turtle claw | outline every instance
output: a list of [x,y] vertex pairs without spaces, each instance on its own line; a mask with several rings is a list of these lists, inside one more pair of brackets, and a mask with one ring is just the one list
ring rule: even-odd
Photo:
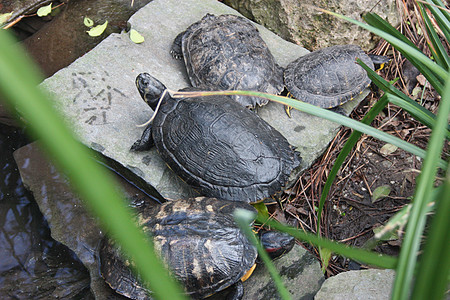
[[292,118],[291,114],[292,106],[284,105],[284,109],[286,114],[289,118]]

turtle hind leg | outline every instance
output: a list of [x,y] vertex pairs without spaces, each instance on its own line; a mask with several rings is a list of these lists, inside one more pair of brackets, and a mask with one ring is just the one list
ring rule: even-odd
[[177,35],[172,44],[170,52],[173,58],[177,59],[181,59],[183,58],[182,45],[182,41],[183,37],[186,32],[187,31],[184,31]]
[[152,135],[152,124],[149,124],[144,130],[140,139],[135,142],[132,146],[130,150],[132,151],[136,151],[137,152],[150,150],[154,145],[154,141]]
[[244,289],[243,284],[241,280],[239,280],[239,281],[227,288],[231,291],[227,294],[226,299],[227,300],[239,300],[243,298],[244,293]]

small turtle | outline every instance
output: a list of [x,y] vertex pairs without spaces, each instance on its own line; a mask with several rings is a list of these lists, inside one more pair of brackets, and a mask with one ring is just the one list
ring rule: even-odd
[[[184,57],[184,61],[191,84],[195,87],[204,86],[217,90],[250,90],[275,94],[279,94],[284,89],[283,78],[283,70],[276,62],[268,47],[261,37],[256,27],[248,19],[234,15],[217,15],[207,14],[199,21],[193,24],[175,38],[171,51],[172,55],[177,58]],[[254,108],[257,104],[261,106],[267,104],[268,100],[263,98],[238,95],[232,97],[244,106]]]
[[[257,257],[256,248],[252,245],[234,222],[233,213],[238,208],[244,209],[254,212],[253,207],[247,203],[214,199],[214,198],[199,197],[194,199],[180,200],[167,202],[160,206],[152,206],[144,205],[138,208],[137,222],[142,228],[153,240],[156,251],[178,280],[184,287],[186,294],[195,299],[201,299],[220,291],[229,288],[228,299],[241,299],[244,291],[242,283],[253,271]],[[129,267],[133,263],[123,258],[121,250],[112,240],[106,238],[101,242],[100,253],[100,266],[101,273],[106,282],[118,293],[133,299],[150,299],[148,294],[152,293],[144,287],[140,279],[133,274]],[[288,235],[273,231],[261,232],[263,238],[271,240],[269,253],[277,253],[278,256],[292,249],[295,240]]]
[[289,64],[284,73],[284,81],[287,89],[293,98],[324,108],[332,108],[341,105],[362,93],[363,90],[369,86],[371,81],[366,72],[356,61],[357,58],[361,59],[365,64],[374,69],[373,58],[380,64],[387,61],[381,60],[382,56],[377,56],[369,57],[359,46],[353,45],[337,45],[315,51],[305,55],[297,59]]
[[[254,202],[267,198],[282,190],[289,178],[291,171],[298,167],[301,161],[299,154],[280,133],[256,114],[226,96],[193,97],[176,99],[165,93],[152,124],[145,129],[140,139],[130,149],[137,151],[149,150],[154,144],[163,159],[174,172],[202,195],[235,201]],[[139,74],[136,80],[137,87],[142,97],[154,111],[159,99],[166,89],[162,83],[147,73]],[[193,91],[197,88],[187,88],[182,91]]]

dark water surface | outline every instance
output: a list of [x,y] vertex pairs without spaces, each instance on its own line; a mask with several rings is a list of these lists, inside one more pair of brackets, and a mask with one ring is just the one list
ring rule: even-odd
[[11,127],[0,125],[0,241],[0,299],[20,299],[69,298],[85,298],[89,293],[89,280],[88,273],[71,251],[51,238],[48,226],[32,196],[23,185],[16,164],[12,155],[13,151],[28,143],[23,130]]

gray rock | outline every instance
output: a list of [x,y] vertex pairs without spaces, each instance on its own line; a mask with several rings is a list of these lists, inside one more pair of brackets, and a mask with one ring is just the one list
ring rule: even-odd
[[320,7],[352,18],[361,21],[361,14],[371,11],[378,14],[394,26],[398,25],[400,21],[399,15],[396,8],[396,1],[392,0],[383,0],[375,2],[360,0],[348,0],[344,1],[338,0],[327,1],[311,0],[306,1],[290,0],[226,0],[224,1],[248,17],[265,26],[287,40],[292,41],[310,50],[315,50],[326,47],[339,44],[356,44],[365,49],[372,49],[379,38],[375,38],[371,33],[357,26],[329,15],[322,13],[312,7]]
[[321,288],[315,297],[315,300],[381,300],[390,299],[391,291],[395,275],[395,270],[390,270],[368,269],[369,270],[348,271],[329,278],[324,282]]
[[[144,123],[151,117],[152,110],[142,101],[134,84],[136,76],[142,72],[148,72],[163,82],[170,89],[174,90],[188,86],[188,79],[182,63],[172,58],[169,52],[170,47],[175,36],[207,13],[222,14],[228,13],[237,14],[234,10],[216,0],[190,0],[186,1],[166,0],[155,0],[133,15],[129,21],[131,27],[141,33],[147,40],[141,44],[133,44],[126,33],[120,34],[112,34],[94,49],[45,81],[42,85],[55,99],[55,107],[60,111],[79,139],[85,144],[126,167],[158,190],[164,197],[175,199],[194,196],[195,192],[179,179],[165,165],[155,150],[142,153],[129,152],[130,146],[140,137],[143,130],[136,125]],[[272,103],[258,110],[261,116],[283,134],[302,154],[304,160],[301,169],[308,167],[323,151],[337,132],[338,125],[294,110],[291,120],[285,115],[282,104]],[[308,52],[304,49],[284,40],[259,25],[261,33],[280,65],[285,66],[294,59]],[[359,101],[356,100],[343,107],[348,114]],[[359,100],[368,94],[364,93]]]
[[[98,246],[103,234],[95,219],[86,210],[82,202],[71,190],[65,177],[60,174],[53,165],[49,163],[41,153],[37,143],[33,143],[17,150],[14,154],[24,185],[32,192],[41,211],[48,222],[52,236],[56,240],[69,247],[78,257],[89,271],[91,282],[91,290],[97,299],[110,299],[117,294],[112,291],[99,274]],[[275,261],[275,265],[282,277],[284,283],[292,295],[293,299],[311,299],[311,295],[315,294],[323,281],[323,275],[318,261],[308,252],[296,244],[293,250]],[[244,284],[246,299],[273,299],[278,297],[276,290],[267,271],[263,265],[258,265],[254,273]],[[128,197],[135,195],[140,199],[144,199],[144,195],[122,180],[122,188]],[[217,294],[210,299],[223,299],[223,295],[227,293],[226,289],[223,293]]]
[[[324,281],[324,277],[317,259],[305,249],[297,244],[291,251],[279,259],[273,262],[280,275],[285,286],[288,290],[292,299],[313,299],[314,294],[318,291]],[[267,300],[272,299],[281,299],[267,270],[263,265],[258,265],[253,274],[244,284],[245,288],[245,299],[251,299]]]

